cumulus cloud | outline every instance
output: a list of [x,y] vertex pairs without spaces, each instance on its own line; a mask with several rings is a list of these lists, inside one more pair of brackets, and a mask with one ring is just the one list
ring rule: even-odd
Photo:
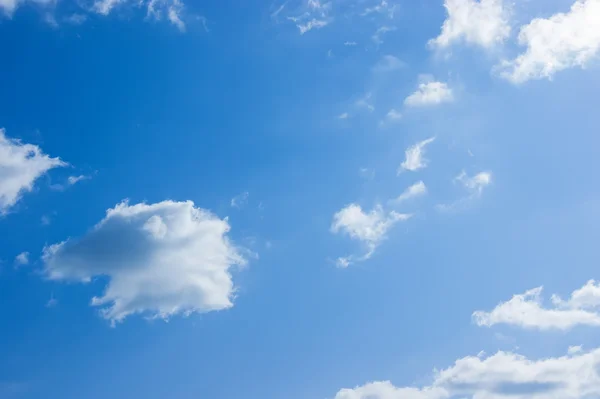
[[449,368],[434,372],[432,385],[417,387],[395,387],[390,381],[374,382],[351,389],[342,389],[336,394],[335,399],[446,399],[466,397],[478,399],[547,399],[551,398],[574,399],[597,397],[600,393],[600,348],[586,353],[581,353],[564,356],[534,360],[518,354],[500,351],[491,356],[470,356],[459,359]]
[[16,266],[21,266],[28,265],[29,263],[29,252],[22,252],[16,256],[14,261]]
[[547,18],[537,18],[521,28],[518,38],[519,44],[526,47],[526,51],[513,60],[501,63],[498,68],[501,76],[516,84],[522,83],[532,79],[552,78],[555,73],[569,68],[578,67],[584,68],[593,60],[597,58],[600,48],[600,0],[578,0],[572,6],[568,13],[559,13]]
[[409,187],[400,195],[395,199],[390,201],[391,204],[397,205],[408,200],[425,195],[427,193],[427,189],[425,184],[422,180]]
[[555,295],[551,297],[552,306],[544,306],[541,295],[543,288],[539,287],[527,291],[523,294],[514,295],[509,301],[498,304],[491,312],[477,311],[473,313],[473,320],[477,325],[489,327],[498,324],[506,324],[528,329],[548,330],[550,329],[567,330],[579,325],[600,326],[600,284],[591,279],[582,288],[575,290],[566,301]]
[[124,202],[107,211],[106,215],[94,228],[81,238],[68,240],[43,248],[44,273],[50,280],[88,282],[99,275],[108,279],[103,295],[92,298],[91,305],[101,307],[101,314],[113,324],[122,321],[130,315],[142,313],[151,318],[167,318],[174,315],[207,312],[230,308],[235,291],[231,273],[232,267],[247,263],[239,249],[232,244],[227,236],[230,227],[226,219],[222,220],[208,211],[197,207],[190,201],[183,202],[165,201],[159,203],[130,205]]
[[411,215],[394,212],[385,212],[381,206],[377,206],[369,212],[365,212],[358,204],[350,204],[333,215],[333,222],[330,229],[333,234],[342,233],[348,235],[350,238],[361,242],[366,249],[366,253],[361,256],[350,256],[337,259],[337,264],[341,267],[346,267],[352,263],[369,259],[373,254],[376,249],[385,238],[387,233],[397,222],[409,219]]
[[398,174],[402,173],[402,171],[416,171],[424,168],[428,165],[428,161],[425,157],[424,159],[425,149],[426,146],[434,141],[436,137],[432,137],[417,143],[409,148],[405,151],[405,159],[400,166],[398,170]]
[[444,48],[461,41],[486,48],[490,48],[505,41],[510,36],[509,11],[504,0],[445,0],[444,4],[448,15],[442,26],[441,34],[436,38],[429,41],[431,47]]
[[404,102],[405,105],[411,107],[429,106],[452,102],[454,99],[453,93],[446,83],[437,81],[431,81],[429,82],[420,83],[417,90],[406,98]]
[[24,193],[32,191],[36,180],[54,168],[66,166],[67,164],[58,158],[52,158],[42,152],[41,148],[35,145],[29,144],[25,144],[18,140],[6,138],[5,130],[0,128],[0,215],[6,214],[10,208],[16,204],[21,198]]

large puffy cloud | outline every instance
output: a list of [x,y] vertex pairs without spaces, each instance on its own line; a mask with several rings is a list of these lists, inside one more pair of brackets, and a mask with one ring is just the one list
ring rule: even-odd
[[510,34],[509,12],[504,0],[445,0],[444,4],[448,14],[447,18],[443,24],[441,33],[437,38],[430,40],[429,45],[433,47],[444,48],[449,46],[456,42],[463,41],[469,44],[477,45],[486,48],[490,48],[506,40]]
[[568,300],[564,300],[554,294],[551,299],[553,305],[549,307],[544,306],[541,295],[542,287],[535,288],[527,291],[523,294],[514,295],[509,301],[500,303],[491,311],[476,311],[473,315],[474,322],[481,326],[492,326],[498,324],[508,324],[523,328],[544,330],[553,329],[567,330],[578,325],[600,326],[600,284],[591,279],[581,288],[573,292]]
[[213,311],[230,308],[235,290],[230,271],[234,265],[243,265],[246,261],[237,248],[226,238],[230,227],[226,219],[222,220],[208,211],[195,207],[193,202],[164,201],[159,203],[130,205],[124,202],[107,211],[106,216],[93,229],[80,239],[71,239],[45,248],[43,258],[46,276],[52,280],[89,282],[94,276],[103,276],[109,279],[103,295],[92,299],[92,305],[102,307],[101,313],[107,319],[114,323],[136,313],[143,313],[155,318],[167,318],[171,315]]
[[0,215],[4,214],[13,206],[17,203],[24,193],[32,191],[36,180],[51,169],[57,167],[66,166],[66,164],[58,158],[53,158],[43,153],[40,147],[30,144],[25,144],[18,140],[10,139],[6,137],[4,129],[0,129]]
[[459,359],[449,368],[434,372],[433,384],[423,387],[396,387],[390,382],[375,382],[351,389],[343,389],[338,392],[334,399],[446,399],[466,397],[477,399],[575,399],[596,397],[600,396],[600,349],[596,349],[591,352],[552,358],[533,360],[517,354],[501,351],[487,358],[480,356],[470,356]]
[[377,206],[369,212],[365,212],[358,204],[350,204],[334,214],[333,221],[331,228],[331,233],[345,233],[352,239],[360,241],[366,248],[366,253],[361,256],[351,256],[338,258],[336,263],[340,267],[346,267],[354,262],[369,259],[373,254],[376,249],[385,238],[387,233],[397,222],[409,219],[411,215],[403,214],[394,211],[386,213],[381,206]]
[[514,83],[522,83],[531,79],[551,78],[555,73],[568,68],[577,67],[584,67],[597,57],[600,49],[600,0],[578,0],[572,6],[568,13],[559,13],[547,18],[537,18],[521,28],[518,38],[520,44],[527,47],[526,51],[513,60],[503,62],[499,67],[500,75]]

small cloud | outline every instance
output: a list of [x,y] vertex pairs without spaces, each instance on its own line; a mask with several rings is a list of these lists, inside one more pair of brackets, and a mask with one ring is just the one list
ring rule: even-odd
[[372,35],[372,39],[374,43],[378,45],[383,44],[383,40],[382,38],[386,33],[397,30],[396,29],[396,27],[385,26],[381,26],[383,27],[378,28],[374,34]]
[[28,265],[29,263],[29,252],[22,252],[16,256],[14,262],[17,267],[22,266]]
[[583,349],[582,345],[577,345],[579,346],[569,346],[568,349],[568,354],[570,355],[574,355],[579,353],[583,351]]
[[360,108],[365,108],[369,111],[372,112],[376,109],[375,108],[370,101],[372,96],[371,93],[367,93],[364,97],[356,101],[355,105]]
[[428,160],[424,156],[425,151],[425,147],[434,141],[436,137],[432,137],[417,143],[409,148],[405,151],[405,159],[400,166],[398,170],[398,175],[404,171],[416,171],[425,168],[428,164]]
[[87,19],[87,17],[85,14],[75,13],[63,19],[65,20],[63,21],[65,22],[72,25],[80,25],[84,23]]
[[359,169],[359,174],[363,179],[370,180],[374,179],[376,173],[374,169],[364,167]]
[[349,114],[346,112],[343,113],[338,116],[338,119],[347,119],[349,118]]
[[79,182],[85,180],[91,179],[91,177],[89,176],[84,175],[81,175],[77,176],[69,176],[68,179],[68,184],[70,185],[74,185]]
[[303,24],[297,24],[297,26],[299,30],[301,35],[302,35],[308,32],[313,29],[319,29],[324,27],[328,25],[328,21],[324,20],[313,19]]
[[380,61],[373,67],[373,71],[377,73],[382,73],[389,72],[404,68],[406,64],[398,58],[392,55],[384,55]]
[[280,5],[276,10],[271,13],[270,17],[275,20],[277,20],[278,17],[281,12],[283,11],[287,4],[287,0],[286,2]]
[[426,186],[423,181],[419,181],[409,187],[399,196],[395,199],[390,201],[391,204],[397,205],[408,200],[425,195],[427,192]]
[[387,0],[382,0],[380,3],[372,7],[367,7],[361,15],[361,16],[365,16],[369,15],[373,13],[378,13],[387,15],[391,20],[394,16],[394,13],[396,8],[395,4],[390,5]]
[[246,191],[238,195],[231,199],[230,203],[231,207],[239,209],[243,208],[247,203],[248,201],[249,196],[249,192]]
[[182,3],[178,0],[172,0],[172,1],[168,8],[167,15],[170,22],[178,28],[181,32],[185,32],[186,28],[185,24],[182,20],[181,16],[183,12],[184,7]]
[[360,206],[356,204],[350,204],[334,214],[333,221],[330,230],[333,234],[342,233],[347,235],[352,239],[356,240],[362,243],[366,251],[363,255],[358,256],[352,255],[345,257],[338,258],[336,264],[340,267],[346,267],[355,262],[364,261],[370,258],[383,240],[385,240],[387,233],[397,222],[407,220],[412,216],[409,214],[403,214],[393,211],[388,213],[383,210],[381,206],[377,206],[369,212],[364,212]]
[[53,308],[57,306],[58,305],[58,301],[54,296],[52,293],[51,296],[49,300],[47,301],[45,306],[48,308]]
[[429,106],[452,102],[454,99],[453,93],[446,83],[435,81],[428,82],[419,84],[418,89],[404,100],[404,105],[411,107]]
[[46,215],[43,215],[40,220],[42,225],[45,226],[47,226],[51,224],[51,220],[50,216]]
[[488,171],[481,172],[471,177],[468,176],[464,170],[458,176],[453,179],[453,182],[459,183],[468,191],[468,195],[450,204],[440,204],[435,207],[441,211],[451,211],[456,210],[467,205],[472,201],[478,198],[482,195],[484,188],[491,184],[492,180],[492,173]]
[[346,41],[345,43],[344,41],[344,46],[356,46],[357,44],[357,42],[353,41]]

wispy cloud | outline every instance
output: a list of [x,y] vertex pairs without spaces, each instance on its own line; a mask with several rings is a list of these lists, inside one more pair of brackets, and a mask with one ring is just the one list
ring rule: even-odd
[[384,55],[375,65],[372,70],[377,73],[389,72],[401,69],[406,67],[406,65],[403,61],[396,57],[392,55]]
[[392,19],[394,15],[396,8],[396,4],[390,4],[387,0],[383,0],[375,6],[365,8],[365,9],[361,14],[362,16],[366,16],[374,13],[378,13],[383,14]]
[[385,238],[387,233],[397,222],[409,219],[411,215],[394,212],[385,212],[381,206],[377,206],[369,212],[364,212],[358,204],[350,204],[334,214],[333,221],[330,231],[335,234],[342,233],[347,235],[352,239],[359,241],[363,244],[366,250],[365,254],[358,256],[353,255],[339,258],[336,262],[339,267],[346,267],[355,262],[367,260],[372,256],[376,249]]
[[239,209],[243,208],[247,203],[248,201],[249,196],[249,192],[246,191],[232,198],[230,202],[231,207]]
[[427,187],[423,181],[419,181],[409,187],[400,195],[396,198],[390,201],[390,205],[398,205],[406,201],[417,197],[424,196],[427,192]]
[[16,267],[28,265],[29,263],[29,252],[22,252],[16,256],[14,262]]
[[392,26],[380,26],[376,31],[371,37],[374,43],[378,45],[384,44],[383,43],[383,37],[386,33],[391,32],[396,30],[396,27]]
[[417,143],[409,148],[405,151],[405,160],[401,164],[398,170],[398,175],[404,171],[416,171],[425,168],[428,164],[429,161],[424,157],[425,147],[434,141],[436,137],[432,137]]
[[467,196],[461,198],[449,204],[439,204],[435,207],[441,211],[454,211],[467,206],[474,200],[478,198],[482,195],[484,189],[492,183],[492,173],[488,171],[480,172],[470,178],[464,170],[452,180],[462,185],[467,192]]

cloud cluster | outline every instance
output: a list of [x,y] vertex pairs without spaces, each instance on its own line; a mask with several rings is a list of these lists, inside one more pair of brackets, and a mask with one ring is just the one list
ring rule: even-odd
[[486,48],[490,48],[505,41],[510,36],[509,11],[504,0],[445,0],[444,4],[448,15],[443,24],[441,33],[438,37],[429,41],[430,46],[438,48],[444,48],[461,41]]
[[366,253],[360,257],[353,256],[340,258],[336,261],[339,267],[346,267],[354,262],[369,259],[379,245],[386,237],[387,232],[398,222],[409,219],[411,215],[394,212],[385,212],[381,206],[377,206],[369,212],[365,212],[358,204],[350,204],[334,214],[333,221],[330,229],[332,233],[343,233],[348,235],[352,239],[360,241],[366,247]]
[[579,325],[600,326],[600,284],[591,279],[581,288],[573,292],[567,301],[554,294],[551,299],[553,306],[544,307],[541,295],[543,288],[539,287],[529,290],[522,294],[514,295],[509,301],[498,304],[492,311],[477,311],[473,313],[473,320],[477,325],[489,327],[498,324],[506,324],[529,329],[549,330],[550,329],[567,330]]
[[6,138],[5,130],[0,128],[0,216],[7,213],[11,207],[17,203],[25,192],[32,192],[35,181],[53,168],[62,167],[68,165],[58,158],[53,158],[43,153],[41,148],[32,144],[25,144],[18,140]]
[[431,385],[422,387],[396,387],[389,381],[371,383],[351,389],[342,389],[336,394],[335,399],[445,399],[465,397],[477,399],[548,399],[552,398],[577,399],[600,396],[600,348],[586,353],[578,352],[564,356],[535,360],[513,353],[500,351],[490,357],[470,356],[459,359],[449,368],[434,372],[434,378]]
[[51,280],[88,282],[95,277],[105,277],[108,281],[103,295],[92,299],[92,305],[102,307],[101,314],[114,324],[133,314],[143,313],[152,318],[167,318],[173,315],[226,309],[232,306],[232,299],[235,292],[230,269],[236,265],[244,265],[246,261],[240,252],[226,237],[230,227],[226,219],[220,219],[208,211],[197,207],[190,201],[182,202],[164,201],[153,204],[137,204],[133,205],[123,202],[108,210],[105,217],[90,232],[78,239],[70,239],[44,248],[43,258],[45,275]]
[[600,0],[577,0],[572,6],[568,13],[559,13],[547,18],[537,18],[521,28],[518,38],[519,44],[527,48],[525,52],[513,60],[503,62],[499,67],[500,75],[514,83],[522,83],[531,79],[551,78],[556,72],[573,67],[584,67],[597,57],[600,49]]

